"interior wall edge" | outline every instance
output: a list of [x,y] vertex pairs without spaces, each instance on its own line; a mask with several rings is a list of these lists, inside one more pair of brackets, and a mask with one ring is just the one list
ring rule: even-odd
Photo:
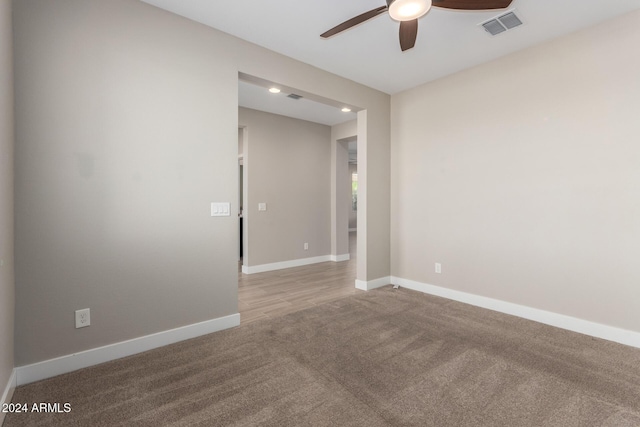
[[[12,371],[1,398],[0,399],[0,407],[11,402],[15,389],[17,386],[17,372],[15,368]],[[6,415],[6,413],[0,409],[0,426],[2,426]]]

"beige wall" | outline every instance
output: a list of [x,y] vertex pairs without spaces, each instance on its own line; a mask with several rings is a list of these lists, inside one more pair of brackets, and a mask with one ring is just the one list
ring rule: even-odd
[[[244,108],[239,108],[239,125],[248,133],[245,164],[249,182],[245,215],[248,244],[243,265],[252,266],[330,255],[330,181],[331,127],[324,125]],[[267,211],[258,211],[258,203],[267,203]],[[304,242],[309,243],[308,250],[304,250]]]
[[358,206],[357,219],[359,230],[357,237],[358,256],[357,261],[357,280],[367,282],[378,279],[385,279],[389,277],[390,267],[390,230],[391,224],[390,187],[391,183],[389,175],[380,172],[386,170],[390,157],[390,144],[386,138],[391,133],[386,118],[392,114],[390,110],[362,111],[358,112],[357,124],[359,181],[358,188]]
[[[392,275],[404,278],[533,307],[634,331],[640,331],[640,245],[640,119],[640,57],[633,48],[640,45],[640,12],[635,12],[603,24],[399,94],[392,97]],[[434,274],[434,262],[442,262],[442,274]]]
[[[237,217],[210,218],[210,203],[229,201],[237,211],[237,133],[238,126],[237,83],[239,71],[365,109],[378,119],[368,122],[369,145],[389,148],[389,96],[134,0],[95,1],[79,0],[21,0],[15,4],[16,74],[16,356],[18,366],[231,314],[237,312]],[[389,228],[388,217],[373,215],[371,239],[388,248]],[[91,327],[74,330],[73,311],[91,307]],[[385,165],[372,172],[374,179],[389,181],[388,155]],[[382,194],[371,208],[373,212],[389,204]]]
[[[13,187],[14,118],[13,107],[13,71],[11,5],[11,0],[0,0],[0,261],[0,317],[0,396],[2,395],[11,375],[14,365],[14,231],[13,210],[14,206]],[[1,425],[4,414],[0,414]]]

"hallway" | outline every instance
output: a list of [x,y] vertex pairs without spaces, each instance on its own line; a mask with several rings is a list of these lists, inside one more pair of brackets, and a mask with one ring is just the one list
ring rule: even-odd
[[355,287],[356,271],[356,232],[349,232],[349,238],[350,260],[342,262],[327,262],[305,266],[248,275],[239,272],[238,294],[239,302],[239,309],[242,324],[262,319],[266,319],[280,316],[359,292]]

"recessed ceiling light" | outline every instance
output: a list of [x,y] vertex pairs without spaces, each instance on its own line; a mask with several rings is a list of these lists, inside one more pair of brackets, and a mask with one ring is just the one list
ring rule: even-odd
[[273,87],[269,89],[269,92],[272,93],[276,94],[281,92],[281,90],[279,88]]
[[341,109],[341,111],[346,113],[347,112],[351,112],[351,109],[347,107],[345,107]]

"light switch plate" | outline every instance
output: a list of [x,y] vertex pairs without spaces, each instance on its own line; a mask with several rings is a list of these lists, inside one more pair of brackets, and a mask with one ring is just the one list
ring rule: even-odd
[[258,210],[261,211],[266,211],[267,209],[267,204],[265,203],[258,203]]
[[230,203],[226,202],[222,203],[211,203],[211,216],[215,217],[224,216],[230,216]]

